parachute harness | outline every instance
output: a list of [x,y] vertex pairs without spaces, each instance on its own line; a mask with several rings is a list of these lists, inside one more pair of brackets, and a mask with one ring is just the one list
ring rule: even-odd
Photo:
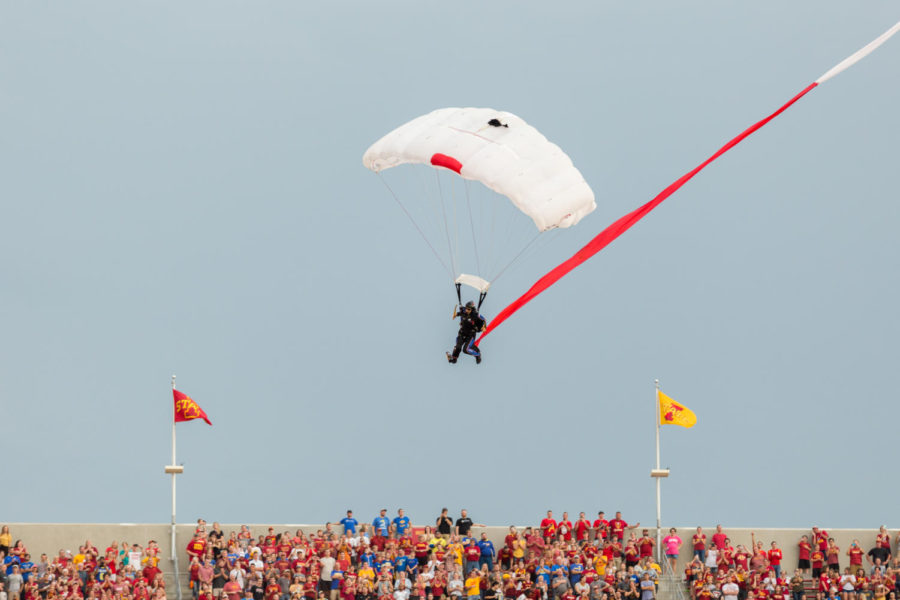
[[[477,306],[477,310],[479,311],[487,295],[487,291],[479,292],[479,297]],[[455,285],[458,301],[460,306],[462,306],[461,293],[461,283],[455,283]]]

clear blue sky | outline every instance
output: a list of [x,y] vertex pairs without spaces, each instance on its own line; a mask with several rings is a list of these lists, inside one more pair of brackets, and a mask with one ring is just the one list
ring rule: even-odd
[[363,520],[402,506],[415,522],[431,522],[443,505],[489,524],[534,522],[546,511],[624,511],[627,521],[653,522],[653,382],[698,413],[696,428],[663,430],[664,522],[772,526],[875,527],[895,514],[892,461],[896,447],[900,266],[897,139],[900,132],[900,40],[893,40],[853,69],[824,85],[692,181],[631,231],[515,316],[484,342],[485,364],[444,361],[456,329],[447,316],[455,299],[445,275],[360,156],[373,141],[408,119],[443,106],[489,106],[517,113],[567,151],[595,190],[599,209],[495,286],[483,312],[490,317],[613,220],[636,207],[900,18],[896,2],[793,1],[569,2],[119,2],[6,2],[0,20],[0,380],[4,490],[0,513],[4,521],[164,522],[169,519],[170,376],[208,412],[214,424],[179,424],[179,521],[204,518],[226,522],[324,522],[352,507]]

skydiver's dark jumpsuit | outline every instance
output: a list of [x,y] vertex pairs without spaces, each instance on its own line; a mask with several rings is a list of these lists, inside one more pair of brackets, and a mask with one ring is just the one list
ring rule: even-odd
[[456,343],[450,358],[450,363],[456,363],[461,351],[467,354],[474,356],[480,361],[481,354],[479,349],[474,343],[477,334],[485,328],[486,324],[486,320],[473,308],[468,308],[462,307],[458,315],[461,321],[458,335],[456,339]]

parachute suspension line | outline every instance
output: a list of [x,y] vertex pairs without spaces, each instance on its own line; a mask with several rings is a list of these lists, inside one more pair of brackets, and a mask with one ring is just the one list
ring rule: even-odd
[[451,279],[455,279],[457,271],[454,249],[451,240],[448,223],[447,213],[443,194],[443,190],[441,186],[440,177],[437,169],[434,169],[435,177],[437,182],[438,194],[441,205],[441,209],[444,222],[444,228],[448,247],[448,251],[451,263],[452,270],[451,275]]
[[541,236],[541,232],[538,232],[506,265],[501,268],[497,275],[492,278],[492,283],[497,281],[513,263],[515,263]]
[[480,259],[478,251],[477,239],[471,205],[468,181],[464,181],[464,185],[467,208],[468,210],[473,247],[476,261],[476,267],[478,270],[478,274],[481,275],[482,273],[480,265]]
[[459,283],[455,283],[456,292],[458,300],[458,302],[460,306],[462,305],[461,294],[461,284]]
[[456,264],[456,268],[461,271],[460,249],[461,247],[460,241],[459,208],[457,199],[456,178],[451,175],[447,175],[450,193],[450,202],[452,209],[453,220],[451,230],[453,237],[454,259]]
[[478,311],[480,311],[482,305],[487,295],[487,292],[480,292],[479,297],[477,308]]
[[404,205],[399,199],[397,195],[380,173],[378,173],[379,178],[388,190],[401,209],[407,216],[426,244],[430,249],[442,267],[449,272],[452,279],[455,276],[453,272],[441,258],[439,254],[431,243],[418,224]]
[[498,215],[500,208],[501,201],[494,197],[490,197],[488,203],[490,211],[490,224],[489,237],[491,245],[490,255],[492,264],[489,267],[488,275],[490,276],[498,261],[499,252],[499,248],[502,247],[499,243],[497,235],[498,223]]

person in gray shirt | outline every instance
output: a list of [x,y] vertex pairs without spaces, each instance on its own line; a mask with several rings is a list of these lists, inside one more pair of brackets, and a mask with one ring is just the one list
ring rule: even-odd
[[20,569],[18,565],[13,565],[11,574],[7,575],[6,585],[8,600],[19,600],[22,588],[24,583],[24,579],[20,572]]

